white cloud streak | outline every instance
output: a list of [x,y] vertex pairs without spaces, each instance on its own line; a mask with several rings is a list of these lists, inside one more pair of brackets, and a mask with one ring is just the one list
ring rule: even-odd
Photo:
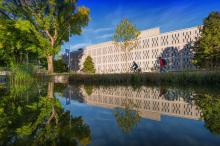
[[80,48],[86,47],[87,46],[91,44],[89,43],[77,43],[79,44],[72,45],[70,46],[71,50],[71,51],[76,50]]
[[85,29],[84,32],[93,33],[97,33],[95,34],[106,32],[111,31],[115,28],[108,27],[104,27],[102,28],[96,28],[98,29],[93,28]]
[[110,31],[114,30],[112,29],[114,28],[108,27],[106,28],[100,28],[93,31],[96,33],[105,32]]
[[99,36],[95,37],[98,39],[104,39],[109,38],[113,36],[113,33],[108,33],[110,34],[106,34]]

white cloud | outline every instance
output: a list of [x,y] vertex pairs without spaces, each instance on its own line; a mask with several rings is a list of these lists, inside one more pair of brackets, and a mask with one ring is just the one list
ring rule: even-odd
[[76,50],[80,48],[82,48],[86,46],[90,45],[90,43],[77,43],[79,44],[72,45],[70,46],[71,50],[71,51]]
[[98,29],[92,28],[88,28],[84,30],[84,32],[93,33],[97,33],[95,34],[100,33],[111,31],[115,28],[108,27],[104,27],[102,28],[96,28]]
[[113,28],[109,27],[105,28],[103,28],[95,29],[94,32],[97,33],[109,31],[113,30]]
[[110,34],[106,34],[95,37],[98,39],[104,39],[109,38],[113,36],[113,33],[108,33]]

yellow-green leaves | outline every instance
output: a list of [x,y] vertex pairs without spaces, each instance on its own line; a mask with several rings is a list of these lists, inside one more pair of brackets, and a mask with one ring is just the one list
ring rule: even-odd
[[21,135],[21,137],[30,135],[32,132],[31,123],[27,124],[29,125],[25,125],[20,128],[18,128],[17,127],[16,132],[20,137]]
[[85,7],[79,7],[78,10],[79,13],[83,15],[89,16],[89,9]]
[[117,42],[121,42],[121,41],[125,42],[135,40],[133,39],[137,39],[140,34],[140,33],[136,27],[131,23],[127,20],[129,19],[125,19],[123,20],[117,25],[114,36],[113,35],[113,40]]
[[220,59],[220,12],[211,12],[208,17],[204,20],[204,24],[200,39],[195,43],[195,46],[193,46],[193,51],[195,52],[194,59],[195,64],[199,65],[200,67],[213,68],[218,67],[220,64],[219,65]]
[[123,19],[117,26],[115,32],[113,36],[113,42],[115,46],[119,49],[120,49],[125,52],[126,67],[127,73],[128,71],[128,53],[133,49],[138,47],[139,43],[138,39],[139,39],[140,32],[133,24],[128,21],[128,19]]
[[129,51],[130,51],[138,46],[138,38],[140,34],[140,32],[133,24],[128,21],[128,19],[123,19],[117,26],[115,32],[113,36],[113,41],[116,47],[122,48],[121,49],[126,52]]
[[30,32],[31,26],[30,22],[26,20],[18,19],[15,23],[15,28],[16,28],[22,31]]
[[3,43],[0,42],[0,49],[4,47]]

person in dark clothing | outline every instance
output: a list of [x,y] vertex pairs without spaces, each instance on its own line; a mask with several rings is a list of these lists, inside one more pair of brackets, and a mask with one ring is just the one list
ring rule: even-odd
[[138,68],[138,66],[136,62],[134,60],[133,63],[132,68],[135,72]]
[[159,97],[161,97],[161,96],[166,94],[167,90],[166,92],[166,88],[162,87],[160,87],[160,92]]
[[165,72],[165,66],[166,64],[165,60],[161,57],[159,57],[160,68],[160,72]]

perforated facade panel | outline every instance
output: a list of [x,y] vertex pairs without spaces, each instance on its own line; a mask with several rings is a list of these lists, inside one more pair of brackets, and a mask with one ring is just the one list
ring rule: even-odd
[[[138,47],[129,52],[128,57],[128,67],[130,67],[134,61],[140,66],[143,72],[150,72],[155,71],[159,68],[158,59],[161,55],[167,62],[166,71],[173,71],[184,70],[194,68],[191,62],[193,54],[190,50],[190,44],[195,41],[199,37],[201,28],[199,25],[198,27],[194,27],[165,33],[160,33],[159,28],[156,28],[148,30],[142,31],[140,36],[139,43]],[[92,57],[95,64],[96,69],[96,73],[121,73],[126,72],[126,66],[125,53],[119,48],[115,47],[112,42],[105,42],[99,44],[88,46],[84,49],[84,54],[81,60],[80,66],[84,61],[85,57],[89,55]]]

